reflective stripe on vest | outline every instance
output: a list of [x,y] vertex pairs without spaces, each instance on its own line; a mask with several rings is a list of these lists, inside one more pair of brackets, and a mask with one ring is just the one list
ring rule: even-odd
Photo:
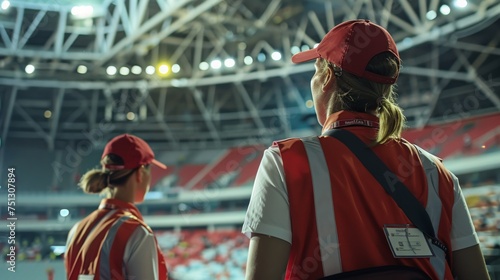
[[[324,275],[330,275],[342,272],[340,252],[338,237],[333,204],[331,182],[328,172],[313,172],[319,170],[327,165],[318,137],[301,139],[305,148],[309,162],[311,172],[314,196],[314,202],[319,244]],[[333,217],[330,219],[321,219],[321,217]]]
[[[419,153],[420,158],[426,174],[428,187],[428,198],[426,208],[432,223],[435,232],[438,233],[440,224],[442,203],[439,197],[439,177],[437,168],[433,160],[433,156],[419,147],[415,145]],[[431,257],[430,260],[431,264],[441,280],[445,278],[446,264],[447,266],[445,252],[437,246],[431,243],[431,246],[436,257]]]
[[122,216],[117,220],[109,230],[102,244],[99,259],[99,274],[101,279],[123,279],[126,273],[123,266],[123,253],[128,240],[135,230],[140,225],[137,223],[125,223],[132,218],[128,216]]

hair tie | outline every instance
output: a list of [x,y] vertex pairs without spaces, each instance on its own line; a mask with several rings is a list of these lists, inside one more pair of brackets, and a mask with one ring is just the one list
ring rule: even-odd
[[387,99],[384,97],[379,97],[376,101],[377,106],[378,108],[382,107],[382,105]]

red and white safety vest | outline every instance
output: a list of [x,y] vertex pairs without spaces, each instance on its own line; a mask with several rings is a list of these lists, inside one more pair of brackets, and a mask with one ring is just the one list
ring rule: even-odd
[[[74,234],[71,238],[65,256],[65,262],[67,277],[68,280],[90,279],[97,280],[111,279],[116,280],[122,280],[129,279],[124,268],[124,262],[123,258],[125,249],[130,237],[138,227],[142,226],[152,233],[151,229],[144,222],[142,216],[138,210],[133,204],[114,199],[104,199],[97,210],[96,210],[84,219],[78,224]],[[167,280],[167,268],[162,254],[155,239],[157,245],[158,269],[159,280]],[[93,276],[93,278],[82,278],[81,275],[87,276]],[[115,211],[110,215],[110,211]]]
[[[424,258],[394,258],[386,239],[383,227],[388,224],[412,224],[405,214],[346,146],[333,137],[317,136],[307,138],[283,140],[275,143],[280,151],[285,174],[289,205],[292,236],[291,250],[286,273],[286,279],[316,279],[337,273],[371,267],[391,265],[405,265],[419,268],[435,279],[453,279],[450,268],[451,254],[446,257],[444,251],[430,244],[436,256]],[[385,144],[376,146],[372,149],[381,159],[400,179],[426,208],[438,238],[449,248],[451,248],[450,234],[451,230],[452,208],[454,201],[454,182],[439,160],[435,160],[433,156],[404,140],[391,140]],[[367,144],[373,137],[373,130],[359,127],[348,128]]]

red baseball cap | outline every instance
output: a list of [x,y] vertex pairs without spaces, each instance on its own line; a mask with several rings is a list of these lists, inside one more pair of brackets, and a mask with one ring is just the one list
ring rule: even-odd
[[154,159],[154,153],[148,144],[142,139],[136,136],[128,134],[123,134],[115,137],[107,143],[102,154],[102,158],[109,154],[115,154],[123,159],[124,163],[123,165],[105,165],[104,167],[111,170],[132,169],[136,168],[142,165],[153,164],[163,169],[167,169],[166,165]]
[[367,65],[374,56],[384,52],[389,52],[396,56],[396,58],[400,59],[396,45],[393,39],[386,29],[368,20],[350,20],[342,23],[332,28],[323,38],[316,48],[305,51],[295,54],[292,58],[292,63],[299,63],[312,60],[320,57],[325,59],[346,71],[357,76],[376,82],[386,84],[394,84],[398,77],[399,72],[393,77],[384,76],[373,73],[366,70]]

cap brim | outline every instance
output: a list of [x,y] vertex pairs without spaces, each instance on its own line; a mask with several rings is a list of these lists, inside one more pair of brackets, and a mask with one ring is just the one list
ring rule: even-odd
[[153,159],[151,163],[163,169],[167,169],[167,166],[164,164],[154,159]]
[[291,61],[296,64],[308,61],[313,60],[320,57],[316,49],[309,49],[311,50],[304,51],[296,54],[292,56]]

